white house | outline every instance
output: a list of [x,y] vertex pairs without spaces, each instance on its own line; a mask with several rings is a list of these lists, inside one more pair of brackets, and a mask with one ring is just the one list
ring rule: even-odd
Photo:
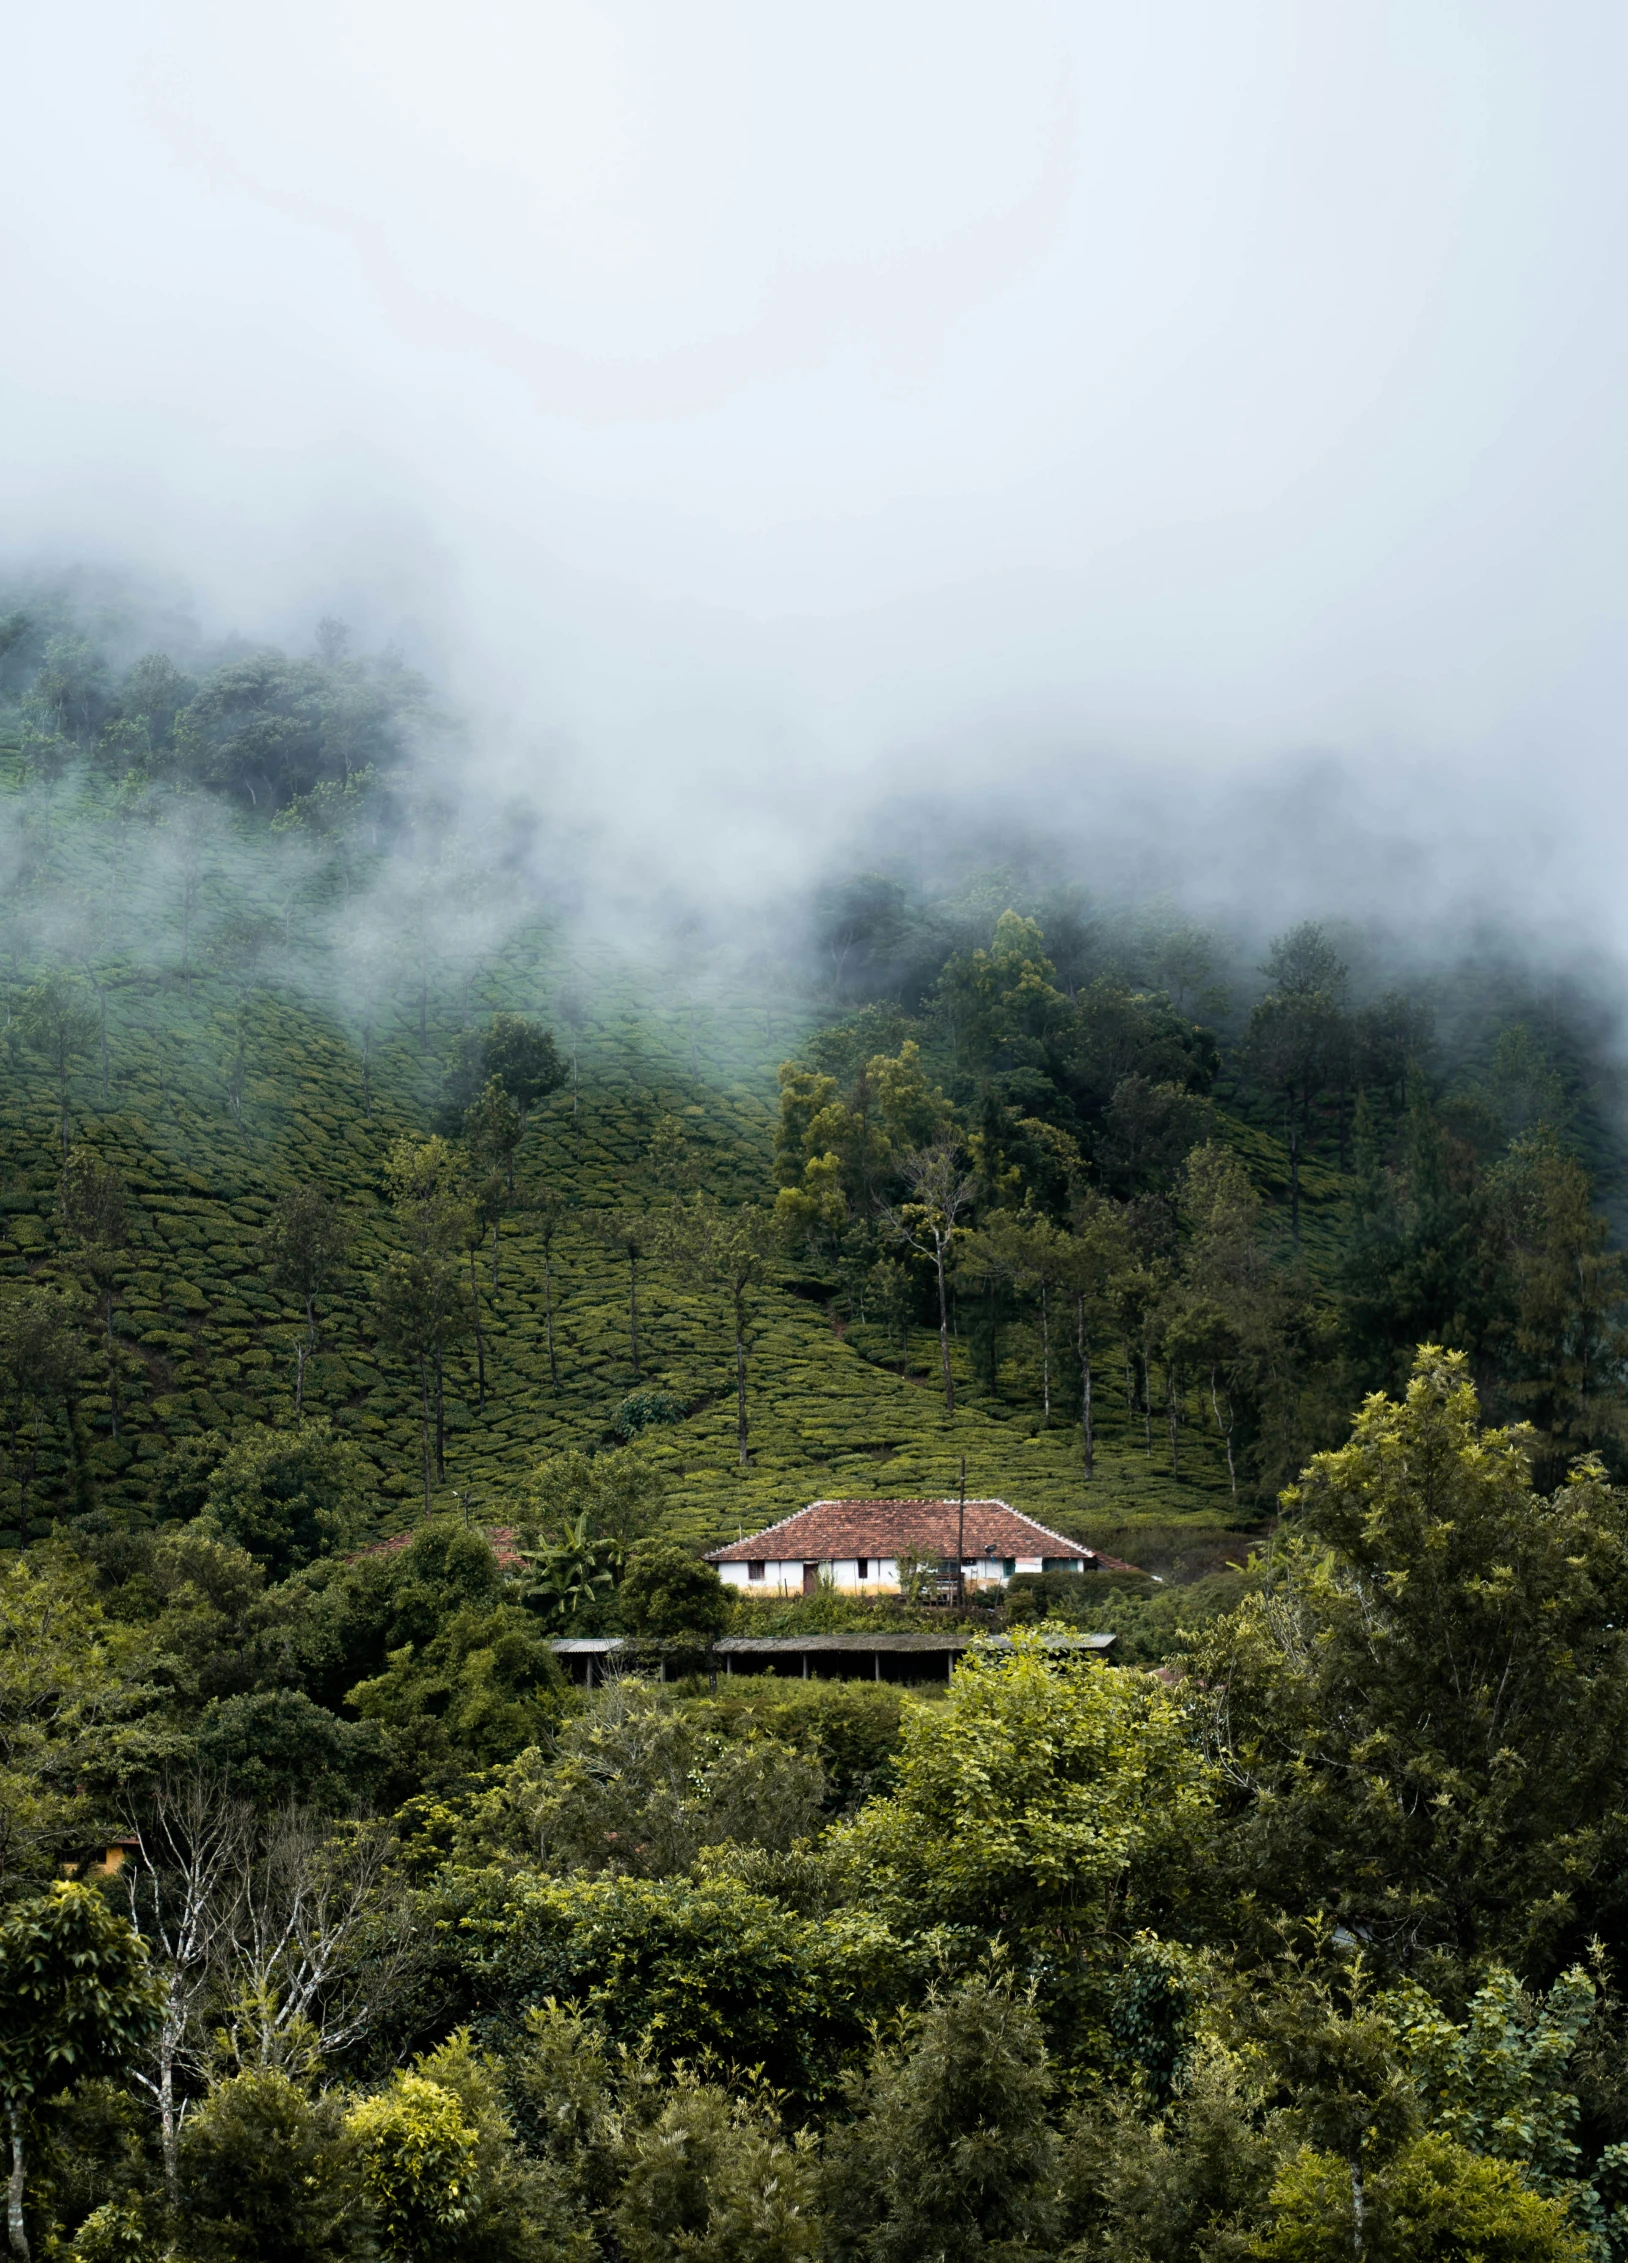
[[948,1499],[821,1500],[759,1533],[708,1553],[723,1582],[759,1594],[814,1593],[823,1582],[850,1592],[889,1593],[900,1589],[900,1562],[934,1560],[952,1569],[959,1549],[965,1588],[997,1585],[1018,1573],[1134,1569],[1040,1525],[999,1500]]

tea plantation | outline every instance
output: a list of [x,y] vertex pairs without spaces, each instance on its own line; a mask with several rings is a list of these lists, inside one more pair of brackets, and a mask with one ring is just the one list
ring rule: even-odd
[[[0,1113],[0,1263],[10,1275],[78,1280],[56,1213],[65,1095],[69,1137],[118,1169],[130,1191],[130,1227],[116,1278],[119,1435],[85,1282],[85,1365],[68,1414],[18,1418],[1,1542],[41,1536],[63,1512],[150,1517],[166,1455],[191,1434],[293,1416],[304,1313],[269,1282],[262,1236],[277,1197],[313,1185],[343,1204],[352,1240],[346,1267],[318,1301],[319,1346],[303,1363],[303,1406],[352,1434],[377,1472],[378,1529],[401,1529],[422,1515],[417,1370],[381,1351],[371,1327],[371,1276],[400,1238],[381,1184],[390,1141],[429,1129],[456,1034],[501,1011],[550,1021],[577,1074],[533,1112],[518,1160],[515,1206],[477,1258],[487,1395],[480,1405],[472,1339],[449,1365],[445,1480],[433,1505],[497,1523],[534,1465],[555,1453],[617,1442],[617,1412],[634,1387],[625,1263],[593,1236],[591,1212],[654,1210],[665,1198],[647,1159],[657,1123],[677,1118],[702,1185],[727,1200],[768,1194],[778,1067],[812,1025],[808,1001],[718,967],[672,968],[539,916],[504,924],[505,903],[464,896],[455,941],[403,926],[375,953],[368,1002],[359,1004],[332,901],[318,924],[300,910],[298,850],[245,822],[218,831],[201,871],[165,859],[162,815],[129,816],[114,794],[17,782],[6,802],[13,857],[5,1090]],[[639,1267],[640,1383],[678,1417],[644,1430],[640,1444],[666,1477],[670,1531],[694,1544],[737,1535],[826,1494],[951,1492],[965,1462],[967,1486],[1132,1554],[1138,1527],[1217,1532],[1232,1510],[1224,1463],[1194,1394],[1175,1477],[1165,1436],[1131,1421],[1111,1345],[1099,1376],[1097,1475],[1088,1488],[1071,1408],[1042,1425],[1034,1329],[1010,1327],[994,1391],[958,1341],[956,1415],[941,1405],[935,1334],[915,1335],[902,1374],[898,1335],[836,1316],[831,1287],[788,1267],[754,1297],[750,1343],[751,1465],[737,1466],[732,1343],[724,1311],[655,1264]],[[60,969],[102,1024],[53,1065],[18,1010],[32,984]],[[545,1189],[565,1202],[547,1266],[532,1204]],[[1283,1168],[1270,1138],[1237,1126],[1265,1184]],[[551,1378],[544,1296],[553,1302],[557,1383]]]

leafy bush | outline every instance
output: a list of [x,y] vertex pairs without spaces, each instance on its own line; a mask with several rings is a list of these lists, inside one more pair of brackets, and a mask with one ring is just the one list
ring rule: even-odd
[[205,1501],[205,1518],[226,1540],[242,1546],[277,1580],[343,1545],[352,1536],[367,1510],[372,1476],[355,1443],[336,1433],[325,1417],[303,1421],[287,1431],[256,1430],[234,1438],[210,1476]]
[[612,1424],[624,1441],[630,1442],[647,1429],[682,1421],[686,1411],[683,1403],[669,1393],[654,1389],[637,1391],[622,1399]]
[[713,1568],[674,1543],[652,1541],[641,1544],[631,1555],[618,1593],[619,1612],[624,1625],[633,1633],[660,1639],[716,1635],[729,1624],[732,1599]]

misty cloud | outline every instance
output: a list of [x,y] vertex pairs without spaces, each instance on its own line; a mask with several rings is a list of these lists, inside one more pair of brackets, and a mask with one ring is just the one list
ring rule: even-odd
[[[497,793],[542,793],[558,830],[614,846],[634,894],[688,871],[748,895],[803,872],[890,798],[1001,789],[1013,817],[1102,855],[1144,809],[1163,875],[1292,899],[1299,865],[1453,894],[1492,883],[1566,919],[1610,888],[1620,681],[1622,311],[1614,273],[1626,178],[1613,112],[1625,28],[1604,8],[1246,6],[842,5],[805,15],[742,5],[317,9],[231,12],[176,1],[144,16],[92,3],[39,14],[12,31],[13,111],[0,164],[10,235],[0,398],[0,508],[10,556],[118,556],[189,585],[212,635],[229,627],[301,641],[330,607],[433,667],[479,715],[468,760]],[[1311,835],[1294,830],[1307,763],[1344,766]]]

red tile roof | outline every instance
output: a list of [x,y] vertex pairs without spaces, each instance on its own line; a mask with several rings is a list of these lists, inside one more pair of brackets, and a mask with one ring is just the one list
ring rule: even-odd
[[[961,1505],[954,1499],[822,1500],[757,1534],[709,1552],[708,1562],[848,1560],[863,1556],[893,1560],[908,1552],[954,1560]],[[1092,1569],[1129,1570],[1136,1568],[1051,1531],[998,1500],[966,1500],[963,1561],[985,1556],[1077,1560]]]
[[[492,1548],[500,1567],[508,1570],[523,1561],[512,1526],[498,1527],[477,1527]],[[415,1527],[368,1545],[348,1556],[346,1561],[355,1561],[362,1557],[394,1554],[410,1547],[420,1528]]]

